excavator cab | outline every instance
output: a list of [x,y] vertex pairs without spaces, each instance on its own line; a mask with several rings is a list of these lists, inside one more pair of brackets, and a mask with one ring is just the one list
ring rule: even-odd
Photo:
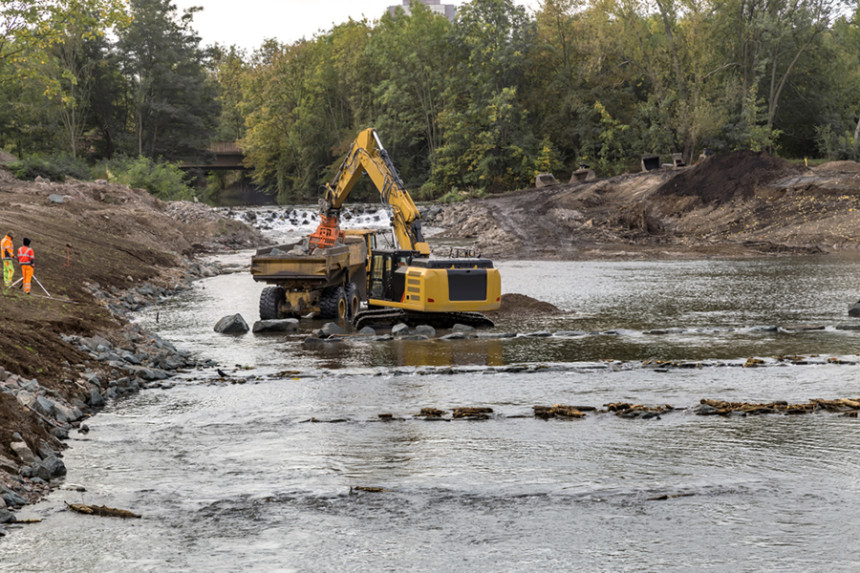
[[368,298],[383,301],[403,302],[405,294],[407,269],[412,260],[414,251],[374,251],[371,256],[370,271],[368,282]]

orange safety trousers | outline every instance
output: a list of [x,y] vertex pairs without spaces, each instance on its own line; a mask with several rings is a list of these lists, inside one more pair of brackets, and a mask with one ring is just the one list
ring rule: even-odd
[[32,265],[21,265],[21,267],[23,278],[23,288],[25,293],[29,294],[31,289],[31,281],[33,277],[34,270]]

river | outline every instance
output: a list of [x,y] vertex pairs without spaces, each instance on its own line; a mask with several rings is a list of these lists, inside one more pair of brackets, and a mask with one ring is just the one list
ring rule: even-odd
[[[42,518],[38,524],[15,526],[0,543],[0,571],[209,571],[533,571],[550,569],[596,571],[853,571],[860,569],[860,467],[858,419],[835,414],[735,416],[697,416],[690,410],[703,398],[758,402],[860,396],[859,335],[845,311],[860,296],[860,259],[834,255],[803,258],[638,262],[500,262],[504,292],[525,294],[557,305],[564,314],[500,321],[494,332],[519,333],[517,337],[446,341],[351,341],[332,349],[306,349],[301,342],[319,323],[304,321],[300,334],[224,336],[211,331],[218,317],[236,312],[255,321],[259,286],[244,271],[199,281],[193,290],[140,315],[139,322],[182,347],[218,362],[227,379],[212,371],[190,372],[164,386],[113,402],[88,422],[89,434],[73,433],[64,457],[69,471],[64,486],[43,502],[18,512],[18,518]],[[592,412],[579,420],[536,419],[531,407],[555,403],[598,406],[617,401],[674,405],[676,411],[645,420]],[[140,520],[85,517],[64,510],[64,502],[115,506],[143,514]],[[452,407],[481,406],[494,410],[487,420],[449,420]],[[416,415],[426,406],[448,410],[447,421],[429,421]],[[689,367],[654,368],[655,360],[675,361]],[[228,263],[246,261],[248,252],[221,258]],[[742,367],[750,356],[765,361],[757,368]],[[773,357],[803,355],[798,364]]]

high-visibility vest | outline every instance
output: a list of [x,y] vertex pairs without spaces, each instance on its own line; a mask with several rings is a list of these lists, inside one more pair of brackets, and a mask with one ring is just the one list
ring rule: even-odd
[[0,242],[0,254],[2,254],[2,260],[11,260],[14,256],[14,248],[12,240],[7,234]]
[[34,253],[33,249],[27,246],[21,246],[18,251],[18,260],[20,265],[32,265],[34,258]]

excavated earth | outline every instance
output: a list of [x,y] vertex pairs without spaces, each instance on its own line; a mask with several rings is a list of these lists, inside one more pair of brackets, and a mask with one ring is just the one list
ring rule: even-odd
[[746,151],[711,157],[693,166],[675,169],[667,168],[609,178],[517,191],[481,200],[466,201],[447,206],[435,224],[447,230],[437,236],[472,242],[481,255],[498,259],[530,259],[561,260],[615,257],[636,258],[659,258],[746,257],[767,254],[806,254],[859,249],[860,241],[860,164],[849,161],[830,162],[810,169],[761,153]]

